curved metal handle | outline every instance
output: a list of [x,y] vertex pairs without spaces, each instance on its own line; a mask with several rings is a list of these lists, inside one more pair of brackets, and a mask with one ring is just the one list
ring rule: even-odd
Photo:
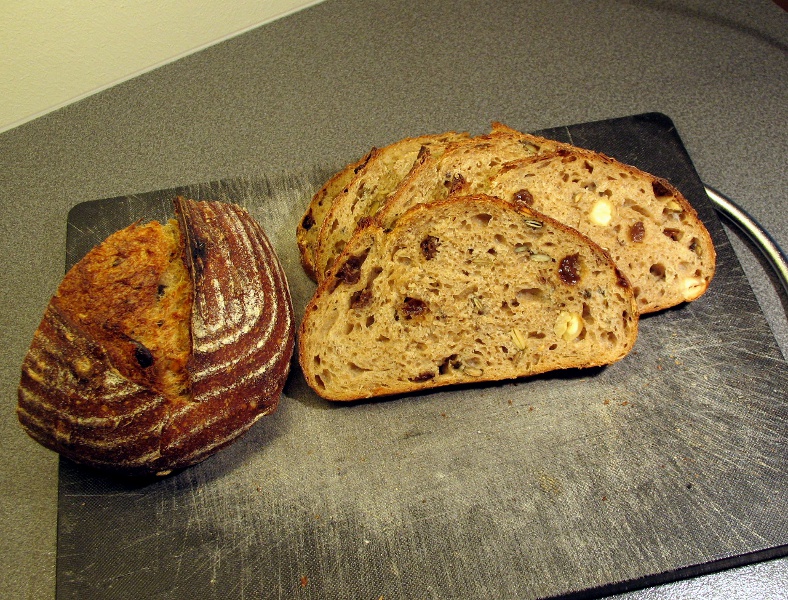
[[760,250],[769,262],[779,278],[785,293],[788,294],[788,260],[783,252],[767,231],[753,218],[734,202],[719,192],[708,186],[704,186],[707,194],[714,204],[716,209],[734,222]]

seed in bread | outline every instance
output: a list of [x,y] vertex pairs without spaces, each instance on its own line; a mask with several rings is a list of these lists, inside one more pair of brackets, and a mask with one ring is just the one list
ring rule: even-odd
[[260,418],[275,409],[288,372],[294,343],[293,313],[285,275],[262,228],[239,206],[215,202],[194,202],[179,198],[175,202],[176,222],[135,224],[110,236],[70,269],[48,306],[23,363],[17,413],[23,429],[41,444],[75,461],[99,469],[130,475],[162,474],[194,464],[232,442]]
[[300,328],[299,359],[308,384],[322,397],[333,400],[353,400],[455,384],[519,378],[555,369],[608,365],[624,357],[633,347],[637,333],[637,311],[629,284],[604,251],[580,233],[530,209],[484,195],[454,197],[416,206],[400,218],[389,233],[373,221],[358,230],[308,305]]

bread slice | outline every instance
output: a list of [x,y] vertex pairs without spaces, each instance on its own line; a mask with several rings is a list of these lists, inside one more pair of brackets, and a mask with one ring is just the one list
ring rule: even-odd
[[[469,183],[488,176],[490,170],[507,161],[572,147],[566,144],[514,130],[500,123],[494,122],[490,134],[457,140],[447,146],[426,145],[407,174],[396,174],[395,179],[401,180],[393,191],[381,202],[380,196],[372,203],[368,202],[349,210],[338,209],[329,231],[322,231],[315,260],[317,281],[321,281],[360,222],[366,218],[377,217],[387,227],[412,206],[469,191]],[[370,174],[365,182],[365,186],[372,186],[371,177],[376,175]]]
[[598,153],[576,149],[569,151],[563,149],[550,155],[523,159],[502,165],[495,169],[488,180],[480,180],[470,190],[487,192],[513,203],[523,203],[576,229],[604,248],[631,282],[640,313],[649,313],[697,299],[706,291],[715,271],[716,254],[710,235],[685,197],[667,181]]
[[313,272],[319,282],[320,277],[330,266],[331,260],[340,253],[361,220],[375,214],[385,201],[411,169],[420,156],[426,153],[440,155],[449,144],[469,138],[467,133],[448,132],[441,134],[420,136],[401,140],[382,149],[373,151],[371,157],[358,171],[347,186],[335,196],[327,213],[320,224],[320,231],[313,251]]
[[109,236],[69,270],[47,308],[22,365],[17,414],[23,429],[37,442],[79,463],[123,475],[160,475],[199,462],[228,444],[277,407],[294,348],[294,321],[287,281],[273,249],[259,224],[242,207],[218,202],[194,202],[180,198],[175,201],[176,220],[165,223],[134,224]]
[[704,293],[714,275],[716,255],[710,235],[695,211],[683,195],[668,182],[599,153],[517,132],[495,123],[493,133],[455,145],[435,160],[423,159],[389,198],[376,217],[383,228],[390,228],[402,214],[414,205],[437,201],[452,193],[483,193],[526,204],[579,230],[607,250],[632,283],[640,313],[653,312],[696,299]]
[[638,315],[629,283],[602,249],[574,230],[528,208],[485,195],[455,197],[415,207],[399,219],[390,233],[372,221],[357,231],[307,307],[299,332],[299,359],[308,384],[322,397],[333,400],[351,400],[457,384],[518,378],[557,369],[589,367],[610,364],[624,357],[633,347],[637,333]]
[[337,173],[323,185],[313,197],[297,226],[296,233],[296,239],[302,267],[310,278],[316,279],[314,264],[314,253],[321,227],[326,215],[329,211],[335,197],[345,189],[360,170],[362,170],[369,160],[380,151],[373,147],[368,153],[359,160],[348,165]]

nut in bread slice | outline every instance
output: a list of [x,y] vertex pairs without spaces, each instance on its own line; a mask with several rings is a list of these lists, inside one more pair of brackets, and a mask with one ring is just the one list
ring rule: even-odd
[[401,217],[389,233],[373,221],[357,231],[307,307],[300,329],[299,359],[308,384],[324,399],[349,400],[401,393],[447,385],[518,378],[557,369],[605,365],[623,358],[636,342],[638,315],[629,283],[602,249],[574,230],[528,208],[485,195],[451,197],[434,203],[418,205]]

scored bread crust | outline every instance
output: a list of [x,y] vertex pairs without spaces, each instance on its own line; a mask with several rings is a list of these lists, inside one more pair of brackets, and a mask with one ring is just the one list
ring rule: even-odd
[[308,385],[322,397],[332,400],[353,400],[457,384],[518,378],[556,369],[607,365],[624,357],[636,342],[638,315],[629,283],[602,249],[580,233],[533,210],[484,195],[454,196],[410,209],[388,233],[374,221],[358,229],[308,305],[299,330],[299,360]]
[[[332,247],[331,255],[339,252],[360,219],[375,212],[411,168],[421,152],[428,150],[439,153],[444,146],[469,137],[467,133],[447,132],[440,134],[428,134],[416,137],[405,138],[379,149],[374,149],[351,170],[347,167],[335,177],[337,181],[330,192],[324,194],[322,189],[316,195],[298,226],[302,229],[305,221],[310,225],[310,235],[301,235],[299,246],[305,271],[316,281],[319,277],[318,273],[325,270],[324,258],[327,254],[322,248]],[[324,197],[317,203],[323,203],[320,211],[314,208],[317,196],[322,193]],[[352,221],[352,228],[348,231],[346,225]]]
[[[174,206],[181,236],[177,245],[145,244],[143,248],[133,246],[144,226],[155,237],[162,226],[135,224],[108,237],[69,271],[49,304],[22,365],[17,414],[22,427],[34,440],[81,464],[125,475],[161,475],[199,462],[235,440],[263,416],[275,410],[288,373],[294,345],[293,309],[284,272],[262,228],[244,209],[232,204],[177,199]],[[170,294],[162,263],[179,260],[188,277],[179,307],[170,307],[160,321],[183,321],[187,345],[179,351],[168,347],[170,335],[157,344],[157,323],[127,327],[129,321],[150,310]],[[186,362],[183,390],[165,385],[152,373],[160,361]],[[130,306],[120,310],[124,303],[120,291],[126,289]],[[139,339],[152,340],[148,348]],[[166,251],[178,255],[161,257]]]

